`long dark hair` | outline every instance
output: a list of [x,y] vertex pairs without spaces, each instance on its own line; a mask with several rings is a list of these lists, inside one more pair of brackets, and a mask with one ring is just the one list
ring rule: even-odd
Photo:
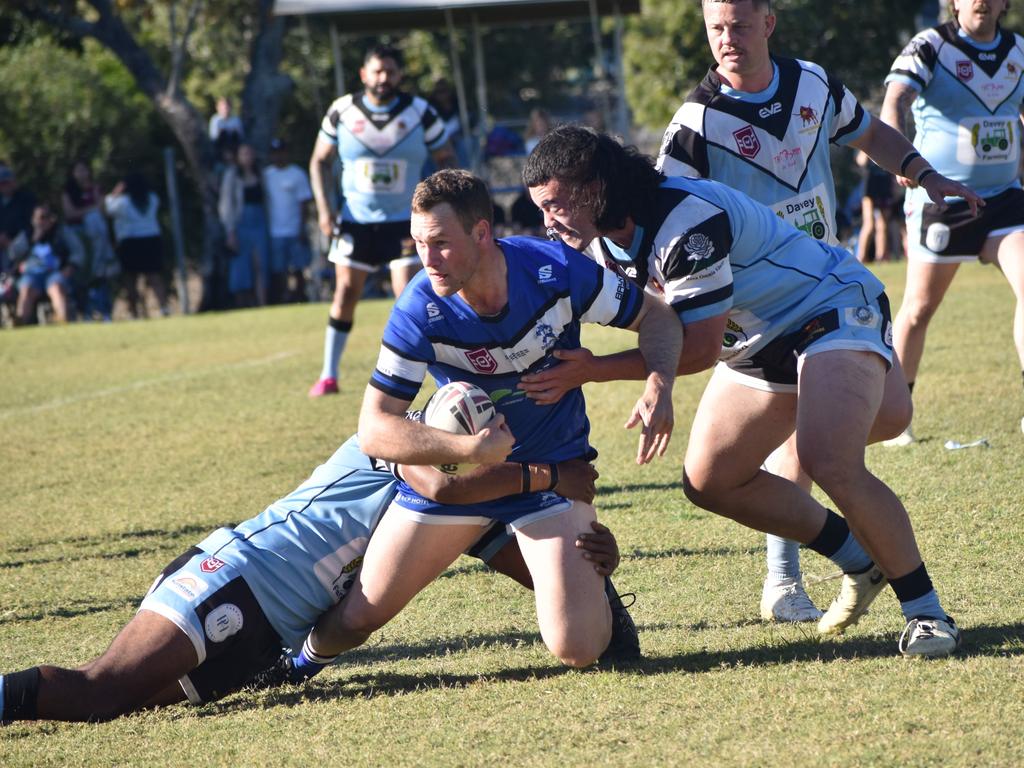
[[125,178],[125,191],[134,206],[141,215],[147,212],[149,206],[151,189],[145,177],[141,173],[135,172],[131,172]]
[[554,179],[571,187],[570,200],[574,205],[593,205],[597,229],[604,231],[618,229],[625,225],[627,217],[642,223],[654,206],[655,193],[665,176],[655,168],[653,159],[643,154],[634,146],[623,146],[610,136],[581,125],[562,125],[553,129],[542,138],[525,163],[522,176],[525,187],[536,187]]
[[77,160],[68,167],[64,189],[74,206],[79,207],[82,205],[85,192],[75,177],[74,172],[75,168],[79,165],[83,165],[88,168],[88,164],[81,160]]

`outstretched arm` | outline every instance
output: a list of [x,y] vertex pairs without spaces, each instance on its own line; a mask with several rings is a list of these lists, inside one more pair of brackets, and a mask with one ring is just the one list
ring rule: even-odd
[[599,475],[591,464],[582,460],[571,460],[555,464],[506,462],[499,464],[484,465],[460,475],[450,475],[429,466],[400,466],[401,477],[419,494],[444,504],[475,504],[525,492],[554,491],[565,497],[592,504],[595,493],[595,481]]

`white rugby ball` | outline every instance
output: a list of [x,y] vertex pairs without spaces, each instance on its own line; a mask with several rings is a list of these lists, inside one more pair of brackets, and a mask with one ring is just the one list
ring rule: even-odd
[[[491,421],[495,414],[495,408],[487,393],[480,388],[467,382],[456,381],[443,385],[432,396],[424,409],[424,424],[451,433],[467,435],[476,434]],[[471,469],[476,465],[466,464],[447,464],[436,467],[447,474],[457,474]]]

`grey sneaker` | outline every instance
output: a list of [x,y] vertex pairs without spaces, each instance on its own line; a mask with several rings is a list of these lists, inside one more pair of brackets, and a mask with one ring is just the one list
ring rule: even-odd
[[815,605],[806,592],[801,579],[795,578],[776,583],[765,580],[760,605],[760,613],[763,620],[781,622],[807,622],[819,620],[823,614]]
[[844,574],[840,592],[818,623],[819,634],[838,634],[854,624],[867,612],[868,608],[887,583],[887,579],[877,567],[873,565],[867,571],[857,574]]
[[916,439],[909,425],[906,430],[899,435],[891,439],[883,441],[883,446],[888,448],[897,447],[905,447],[914,443]]
[[906,656],[929,657],[940,657],[952,654],[960,646],[962,636],[952,617],[947,616],[944,620],[924,617],[910,619],[900,637],[898,646],[901,653]]

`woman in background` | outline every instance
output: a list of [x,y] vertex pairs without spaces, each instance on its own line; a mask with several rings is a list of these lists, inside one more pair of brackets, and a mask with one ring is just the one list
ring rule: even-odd
[[163,250],[160,227],[157,218],[159,199],[142,174],[133,172],[127,175],[124,180],[118,183],[104,201],[105,211],[113,222],[119,260],[126,288],[130,314],[134,317],[147,316],[145,302],[141,302],[138,287],[139,276],[144,276],[157,301],[162,315],[168,316],[167,293],[163,275]]

